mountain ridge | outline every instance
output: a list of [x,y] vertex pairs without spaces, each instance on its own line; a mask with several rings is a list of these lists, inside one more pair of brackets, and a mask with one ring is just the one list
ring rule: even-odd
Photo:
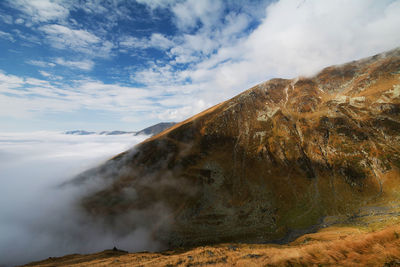
[[[106,226],[123,235],[144,227],[151,233],[151,238],[172,251],[152,254],[135,253],[120,257],[121,262],[150,266],[157,261],[167,264],[204,264],[214,262],[225,266],[233,262],[286,265],[295,264],[349,264],[360,266],[373,262],[390,266],[398,263],[400,252],[397,247],[400,207],[400,48],[342,65],[326,67],[314,76],[291,79],[273,79],[255,86],[232,98],[210,108],[147,139],[132,149],[117,155],[104,164],[79,175],[73,182],[79,187],[92,178],[105,182],[103,188],[91,191],[78,203],[83,211],[94,219],[103,220]],[[108,251],[88,257],[106,257]],[[219,247],[221,243],[231,243],[225,249]],[[277,243],[286,245],[260,245],[265,243]],[[382,249],[378,251],[374,244],[379,244]],[[128,214],[140,214],[139,219]],[[184,247],[184,253],[178,247]]]
[[102,135],[120,135],[131,134],[135,136],[140,135],[154,135],[159,133],[163,131],[176,124],[175,122],[161,122],[145,128],[141,130],[137,131],[122,131],[118,130],[108,131],[102,131],[98,132],[82,130],[71,130],[63,132],[64,134],[73,135],[91,135],[95,134]]
[[[113,218],[130,210],[144,210],[162,202],[170,211],[168,215],[158,218],[169,222],[167,227],[154,226],[154,238],[161,240],[169,247],[184,246],[236,241],[247,242],[267,242],[288,241],[297,232],[304,233],[318,228],[327,217],[334,221],[341,221],[344,214],[354,214],[361,207],[388,201],[396,201],[394,189],[400,186],[395,181],[399,174],[399,90],[400,48],[390,52],[342,65],[325,68],[313,78],[273,79],[255,86],[233,98],[215,106],[144,141],[132,150],[114,157],[109,163],[94,171],[101,175],[111,165],[115,165],[117,171],[104,175],[104,179],[112,180],[112,186],[85,198],[82,203],[86,211],[93,216],[107,216],[113,225]],[[122,188],[133,188],[138,196],[128,201],[121,193]],[[113,199],[115,204],[102,206],[106,199]],[[117,170],[125,168],[123,175]]]

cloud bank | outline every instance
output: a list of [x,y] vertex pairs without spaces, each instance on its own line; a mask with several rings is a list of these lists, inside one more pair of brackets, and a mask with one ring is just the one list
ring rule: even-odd
[[[58,186],[81,172],[97,165],[114,155],[127,149],[146,138],[146,136],[121,135],[115,136],[94,135],[86,136],[77,136],[51,132],[38,132],[30,134],[22,134],[14,133],[0,134],[0,178],[2,186],[0,188],[0,265],[10,265],[21,264],[36,260],[44,259],[50,256],[59,256],[71,253],[85,253],[109,249],[115,246],[122,249],[133,250],[156,249],[157,245],[150,237],[149,230],[144,226],[121,234],[103,226],[100,221],[94,221],[81,213],[76,203],[86,191],[87,187]],[[145,213],[140,216],[129,216],[135,219],[148,218]]]

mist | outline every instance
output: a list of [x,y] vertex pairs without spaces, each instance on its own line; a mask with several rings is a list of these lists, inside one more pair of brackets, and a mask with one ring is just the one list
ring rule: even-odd
[[[23,264],[33,261],[74,253],[86,253],[95,252],[116,247],[127,251],[155,250],[159,248],[159,244],[152,240],[145,220],[153,220],[153,213],[134,213],[126,214],[118,227],[125,229],[122,233],[106,227],[102,223],[91,218],[82,213],[77,203],[88,191],[88,185],[61,186],[77,175],[88,169],[98,166],[111,157],[130,148],[147,138],[148,136],[119,135],[115,136],[99,135],[82,136],[51,132],[37,132],[35,133],[0,133],[0,265],[10,265]],[[132,230],[129,229],[129,225],[133,220],[138,227]],[[163,209],[156,206],[155,210]]]

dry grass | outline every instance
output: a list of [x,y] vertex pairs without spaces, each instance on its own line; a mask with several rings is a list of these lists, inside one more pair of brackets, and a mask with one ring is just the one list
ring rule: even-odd
[[327,228],[317,233],[304,235],[289,245],[226,244],[215,246],[198,247],[190,250],[178,250],[161,253],[136,253],[128,254],[109,251],[88,255],[72,255],[59,258],[52,258],[45,261],[31,264],[30,266],[207,266],[272,266],[400,266],[400,225],[394,225],[377,231],[371,232],[350,227],[333,227]]
[[[360,266],[383,266],[384,263],[400,259],[400,226],[393,226],[382,230],[371,233],[339,233],[334,240],[326,242],[317,241],[307,245],[297,246],[288,250],[294,250],[291,254],[298,255],[290,258],[287,258],[279,252],[277,254],[278,256],[274,262],[270,262],[273,264],[286,266],[290,263],[297,265],[316,265],[321,264],[325,265]],[[329,233],[332,237],[336,236]]]

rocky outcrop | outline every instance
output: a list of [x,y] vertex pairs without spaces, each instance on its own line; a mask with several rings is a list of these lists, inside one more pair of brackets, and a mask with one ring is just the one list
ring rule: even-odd
[[[292,80],[274,79],[256,86],[231,99],[213,107],[147,140],[131,150],[114,157],[104,165],[81,175],[76,181],[83,181],[93,174],[109,182],[106,188],[92,193],[82,200],[83,207],[91,216],[105,218],[112,225],[118,225],[118,217],[133,211],[154,210],[149,219],[157,222],[152,225],[154,237],[170,247],[226,242],[287,242],[299,233],[304,233],[315,229],[329,221],[336,222],[350,217],[364,207],[397,205],[399,199],[400,175],[400,48],[389,52],[339,66],[328,67],[313,77],[300,77]],[[134,229],[137,225],[133,221],[126,227]]]

